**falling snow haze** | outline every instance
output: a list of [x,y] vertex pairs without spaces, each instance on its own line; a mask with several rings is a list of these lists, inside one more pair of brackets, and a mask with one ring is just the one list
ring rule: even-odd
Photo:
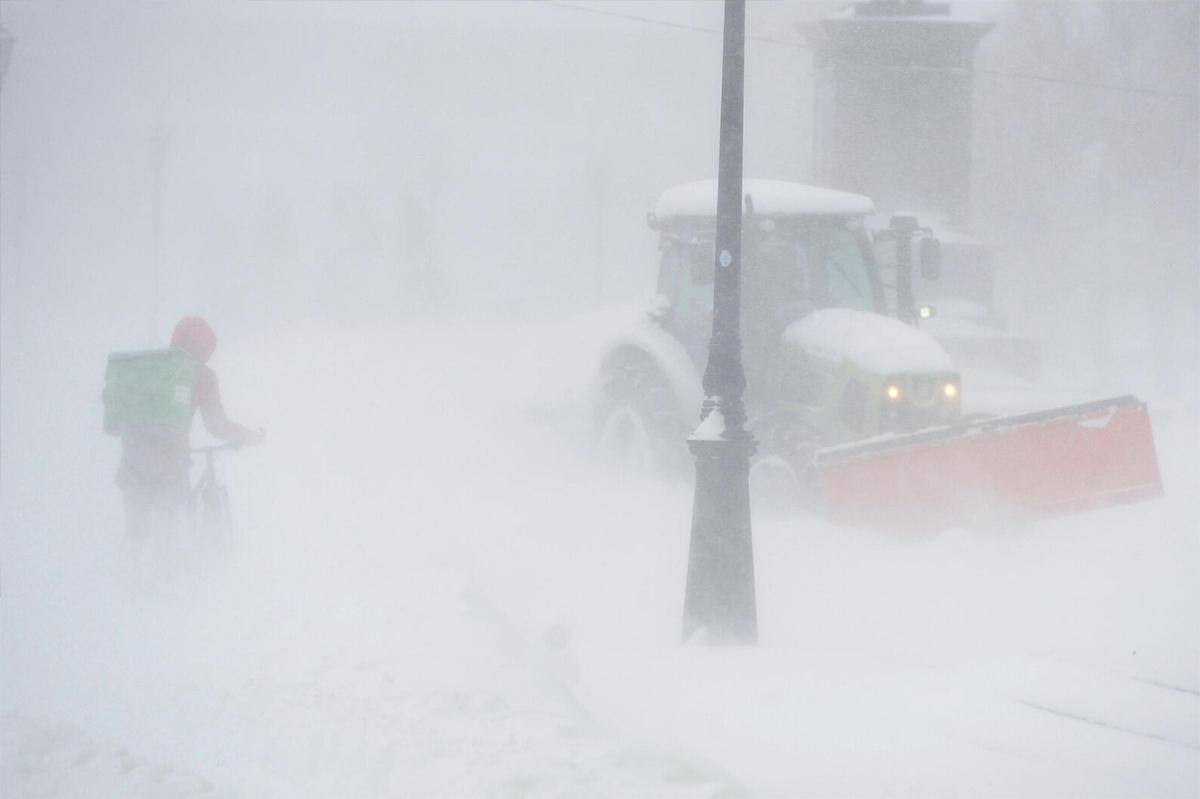
[[[477,796],[1194,795],[1200,788],[1200,569],[1197,450],[1200,276],[1196,3],[953,2],[953,14],[994,23],[975,60],[972,226],[996,248],[998,309],[1011,333],[1035,345],[1038,374],[987,378],[998,408],[1021,410],[1128,391],[1149,400],[1167,493],[1163,500],[1052,521],[907,538],[835,526],[808,512],[754,518],[760,646],[753,650],[679,647],[691,493],[688,482],[627,474],[593,458],[588,401],[607,334],[652,297],[658,252],[645,215],[667,187],[716,175],[722,6],[710,2],[0,3],[0,24],[15,44],[0,89],[0,787],[4,796]],[[235,568],[222,579],[154,602],[128,594],[116,578],[123,517],[114,478],[120,445],[102,434],[100,396],[107,353],[164,345],[176,319],[204,314],[221,340],[213,360],[230,414],[267,429],[265,445],[220,459],[237,525]],[[799,26],[838,12],[841,3],[748,3],[745,176],[813,181],[813,57]]]

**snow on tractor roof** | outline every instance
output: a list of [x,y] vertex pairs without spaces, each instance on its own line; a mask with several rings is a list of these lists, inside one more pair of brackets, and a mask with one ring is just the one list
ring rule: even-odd
[[[754,213],[773,216],[826,215],[860,215],[872,213],[875,209],[872,200],[864,196],[821,187],[783,181],[750,179],[743,181],[743,195],[751,196]],[[661,220],[680,217],[715,217],[717,202],[717,180],[709,179],[681,185],[669,189],[663,193],[655,209],[655,216]]]

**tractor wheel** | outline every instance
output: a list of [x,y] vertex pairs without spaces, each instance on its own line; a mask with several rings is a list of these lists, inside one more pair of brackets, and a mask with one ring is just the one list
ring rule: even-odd
[[813,457],[819,446],[819,436],[813,428],[793,414],[776,412],[754,419],[752,428],[760,441],[759,453],[751,464],[751,490],[754,497],[764,508],[782,513],[815,506],[818,502],[819,488]]
[[760,508],[770,514],[787,515],[803,506],[802,498],[803,493],[801,479],[792,463],[777,455],[768,454],[754,459],[750,469],[750,491],[755,507]]
[[595,421],[595,442],[597,451],[604,459],[633,474],[668,476],[683,474],[690,460],[685,442],[691,430],[670,386],[659,370],[645,356],[635,353],[622,353],[609,359],[603,367],[601,395]]

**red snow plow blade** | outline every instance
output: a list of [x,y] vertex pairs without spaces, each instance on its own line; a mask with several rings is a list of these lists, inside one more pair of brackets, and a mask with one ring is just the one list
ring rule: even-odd
[[925,431],[910,435],[818,451],[817,466],[825,508],[830,517],[837,522],[904,529],[934,529],[950,525],[1070,513],[1162,496],[1162,487],[1146,405],[1128,396],[1047,411]]

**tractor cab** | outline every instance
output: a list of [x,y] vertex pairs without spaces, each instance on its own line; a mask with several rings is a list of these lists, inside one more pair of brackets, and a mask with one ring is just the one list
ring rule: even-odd
[[[783,412],[788,426],[802,425],[824,441],[838,441],[950,421],[959,414],[958,379],[949,360],[933,340],[914,328],[919,315],[913,305],[911,287],[912,269],[891,268],[884,281],[863,221],[874,209],[871,199],[859,195],[782,181],[745,180],[742,239],[740,323],[748,405],[761,424]],[[704,369],[712,327],[715,257],[716,181],[708,180],[679,186],[666,191],[647,221],[659,234],[658,323],[682,344],[698,372]],[[918,242],[916,220],[904,216],[875,239],[892,238],[909,261],[918,260],[923,274],[936,259],[936,244]],[[827,331],[840,331],[832,346]],[[913,360],[913,350],[926,356]]]
[[[747,355],[763,350],[762,345],[777,340],[785,327],[817,309],[835,306],[886,314],[884,289],[862,221],[874,209],[870,199],[858,195],[781,181],[745,180],[745,212],[742,235],[742,333]],[[699,369],[703,367],[711,328],[715,259],[716,181],[707,180],[676,187],[665,192],[647,221],[659,234],[660,262],[656,289],[663,301],[663,325],[683,343]]]

